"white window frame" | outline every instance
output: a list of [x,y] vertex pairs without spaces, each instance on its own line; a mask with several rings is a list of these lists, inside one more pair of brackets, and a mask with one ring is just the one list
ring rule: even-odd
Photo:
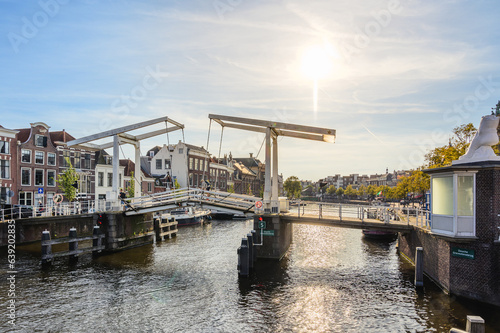
[[[100,187],[104,187],[104,175],[105,173],[100,171],[100,172],[97,173],[97,186]],[[101,177],[102,175],[102,178]],[[102,180],[102,183],[101,181]]]
[[[19,194],[19,204],[21,205],[28,206],[32,206],[33,204],[34,197],[32,192],[21,191]],[[27,204],[26,199],[27,201],[26,195],[27,195],[29,194],[31,202],[31,204]],[[21,196],[22,194],[24,198],[21,198]],[[23,200],[23,203],[20,201]]]
[[[56,170],[47,170],[47,186],[50,187],[55,187],[56,185],[57,174]],[[54,172],[54,184],[52,185],[49,184],[49,172]]]
[[[45,174],[44,169],[39,169],[35,168],[34,170],[34,174],[33,181],[34,186],[44,186]],[[41,184],[37,184],[36,181],[36,177],[37,171],[41,171],[42,178],[42,182]]]
[[8,141],[0,140],[4,145],[6,152],[2,153],[0,151],[0,154],[10,155],[10,141]]
[[[21,155],[20,157],[21,163],[31,164],[32,160],[32,155],[33,157],[32,150],[28,149],[23,149],[25,148],[21,149]],[[26,152],[24,151],[29,152],[30,159],[29,162],[23,161],[23,152]]]
[[1,174],[1,170],[0,173],[0,179],[7,179],[5,180],[11,179],[11,167],[12,165],[11,160],[5,160],[0,160],[1,161],[5,161],[4,163],[9,165],[4,167],[7,169],[6,170],[6,177],[2,177]]
[[[32,172],[31,173],[32,169],[31,168],[27,168],[23,167],[21,169],[21,186],[31,186]],[[23,184],[23,172],[24,170],[28,170],[29,172],[29,183],[27,184]]]
[[[34,159],[34,163],[38,165],[44,165],[45,163],[45,153],[42,151],[35,150]],[[42,162],[40,163],[37,162],[37,153],[41,153],[42,155]]]
[[43,139],[42,139],[41,145],[38,144],[38,139],[41,137],[42,138],[46,137],[45,136],[40,134],[36,134],[35,137],[34,143],[36,147],[46,147],[43,144]]
[[[55,153],[47,152],[47,165],[52,166],[56,166],[57,160],[57,154]],[[53,155],[54,160],[54,164],[50,164],[49,161],[49,156],[52,155]]]

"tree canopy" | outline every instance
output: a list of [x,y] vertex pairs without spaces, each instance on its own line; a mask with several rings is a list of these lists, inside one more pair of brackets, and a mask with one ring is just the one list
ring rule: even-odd
[[77,191],[77,187],[75,187],[75,183],[77,183],[79,177],[76,171],[68,158],[66,156],[66,160],[69,166],[65,171],[57,176],[57,183],[60,190],[63,191],[64,195],[68,201],[72,202],[76,199]]
[[284,185],[284,190],[285,190],[289,199],[296,198],[300,198],[302,189],[302,186],[297,176],[289,176],[285,181],[283,187]]

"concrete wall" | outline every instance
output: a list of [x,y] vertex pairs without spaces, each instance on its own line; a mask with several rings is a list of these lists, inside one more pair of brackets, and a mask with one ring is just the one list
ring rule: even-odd
[[263,246],[257,246],[257,258],[280,260],[287,252],[291,244],[293,235],[292,230],[292,223],[287,223],[280,221],[280,216],[263,216],[263,219],[266,223],[265,231],[274,231],[274,236],[268,236],[264,235],[261,239],[259,224],[259,216],[254,216],[254,229],[257,233],[257,244],[263,238]]

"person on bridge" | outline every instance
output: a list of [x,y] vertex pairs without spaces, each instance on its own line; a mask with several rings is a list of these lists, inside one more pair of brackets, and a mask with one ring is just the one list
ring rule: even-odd
[[124,207],[127,203],[125,201],[126,195],[122,188],[120,188],[119,198],[121,201],[122,206]]

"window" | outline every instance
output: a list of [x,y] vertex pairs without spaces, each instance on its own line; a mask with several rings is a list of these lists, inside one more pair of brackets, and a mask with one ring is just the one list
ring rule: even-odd
[[164,160],[165,168],[166,169],[170,169],[170,160],[166,159]]
[[152,192],[152,184],[153,183],[149,182],[147,184],[147,190],[148,192]]
[[449,176],[445,177],[436,177],[432,179],[432,213],[439,215],[454,215],[453,210],[453,176]]
[[131,182],[128,180],[126,180],[125,183],[125,189],[129,189],[131,186]]
[[54,153],[47,153],[47,164],[53,166],[57,165],[56,164],[56,154]]
[[10,179],[10,161],[8,160],[0,160],[0,178],[3,179]]
[[0,153],[3,154],[10,154],[10,143],[5,141],[0,141]]
[[40,151],[35,151],[35,163],[38,164],[44,164],[44,152]]
[[21,151],[21,162],[27,163],[31,163],[31,150],[23,149]]
[[474,216],[474,180],[472,176],[457,176],[457,216]]
[[74,168],[78,168],[77,169],[81,168],[81,153],[79,152],[74,152],[74,162],[73,164]]
[[156,168],[157,170],[162,169],[162,160],[160,159],[156,159]]
[[98,186],[103,187],[104,185],[104,172],[98,172]]
[[33,204],[32,199],[32,193],[30,192],[20,192],[19,195],[19,204],[22,205],[27,205],[29,206]]
[[91,169],[91,155],[87,153],[88,154],[83,154],[83,164],[82,168],[85,169]]
[[183,154],[183,148],[179,148],[179,154]]
[[150,157],[153,158],[155,154],[154,151],[150,151],[149,154]]
[[47,186],[55,186],[56,182],[56,172],[52,170],[48,170],[47,173]]
[[195,159],[195,170],[200,170],[199,165],[199,159]]
[[63,150],[63,156],[62,163],[61,163],[63,167],[69,167],[69,166],[71,162],[70,156],[70,151],[65,150],[64,152]]
[[122,174],[119,174],[119,181],[118,182],[120,188],[122,185],[121,186],[122,182]]
[[189,169],[192,170],[193,170],[193,159],[191,156],[189,159]]
[[192,186],[193,186],[193,174],[189,174],[189,185]]
[[44,184],[44,170],[40,169],[35,169],[35,181],[34,185],[37,186],[43,186]]
[[3,203],[10,204],[11,202],[10,198],[11,199],[8,195],[10,189],[6,187],[0,187],[0,202]]
[[26,186],[30,186],[31,184],[31,169],[27,168],[21,168],[21,185]]
[[47,147],[47,137],[46,137],[42,135],[36,135],[35,138],[35,145],[38,147]]
[[108,187],[112,187],[113,179],[113,173],[108,173],[107,176],[107,185]]

